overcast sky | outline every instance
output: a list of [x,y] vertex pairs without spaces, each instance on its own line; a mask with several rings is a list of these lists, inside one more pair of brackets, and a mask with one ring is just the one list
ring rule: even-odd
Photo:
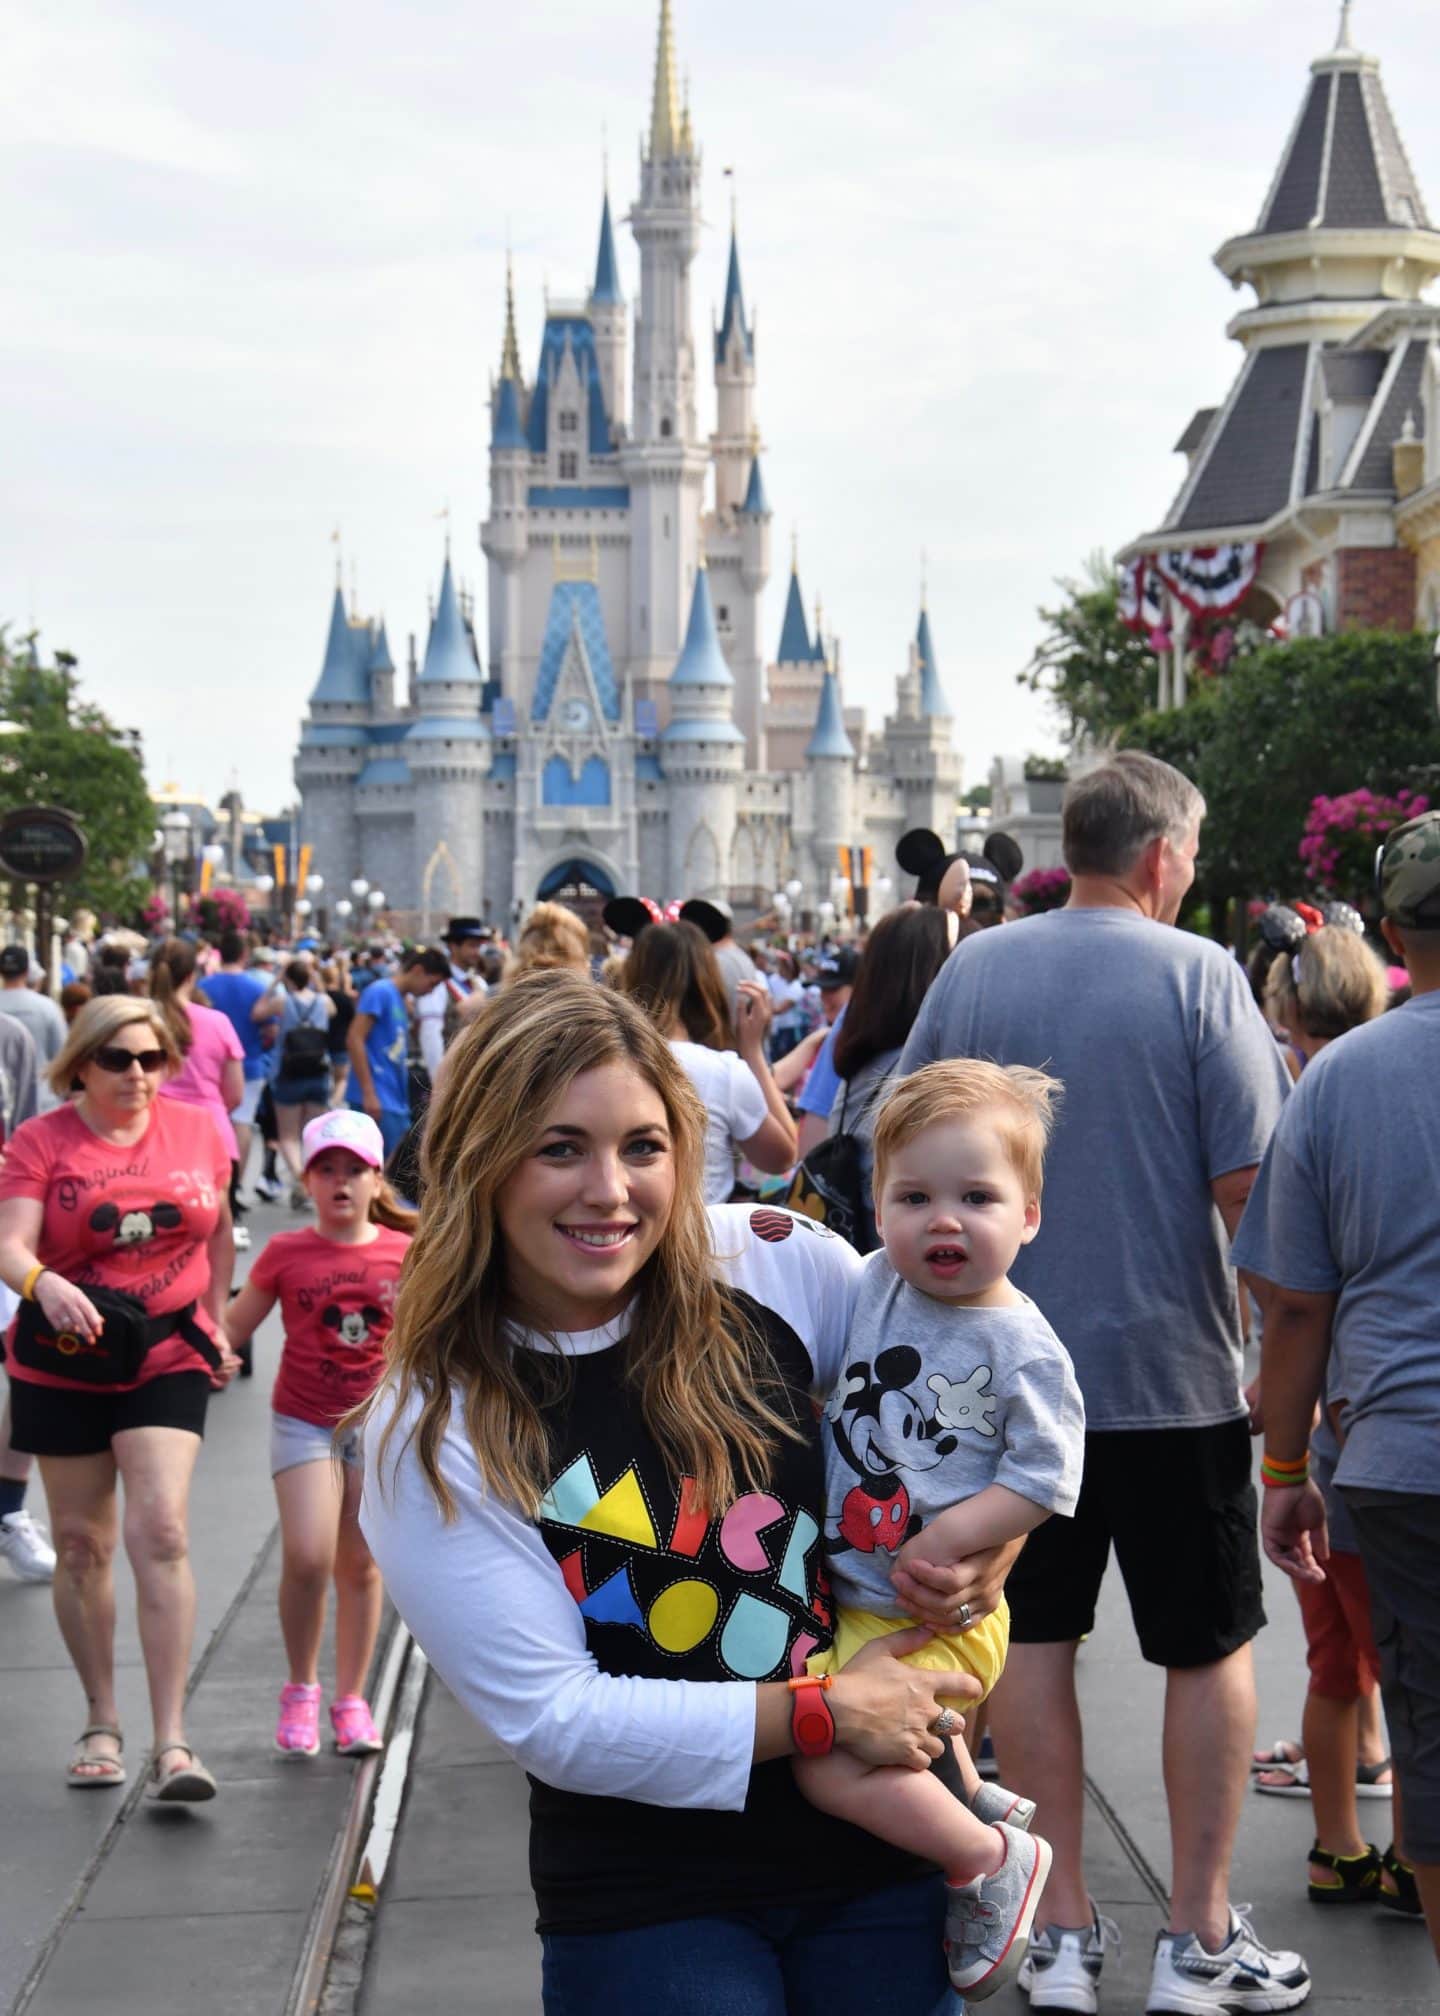
[[[79,654],[85,685],[144,738],[150,776],[212,798],[237,780],[248,804],[271,810],[291,800],[294,737],[321,660],[338,521],[365,611],[384,611],[394,646],[424,625],[450,504],[458,565],[483,597],[489,377],[499,360],[507,225],[514,247],[522,357],[533,375],[545,288],[573,295],[593,273],[605,130],[617,213],[636,193],[636,140],[647,115],[658,0],[255,1],[226,7],[176,0],[0,0],[0,227],[0,617]],[[1195,407],[1220,399],[1240,357],[1223,328],[1241,302],[1209,262],[1221,240],[1253,225],[1316,54],[1333,43],[1339,9],[1323,0],[949,0],[675,1],[680,66],[690,74],[708,228],[693,276],[699,350],[722,291],[728,217],[724,165],[737,167],[744,283],[758,315],[758,406],[775,527],[766,637],[778,638],[791,523],[799,527],[802,584],[843,642],[847,697],[884,709],[916,618],[923,548],[938,659],[972,781],[995,753],[1055,746],[1043,706],[1015,686],[1054,580],[1160,520],[1182,472],[1170,449]],[[1423,189],[1440,208],[1440,49],[1432,0],[1359,0],[1354,39],[1375,52]],[[624,284],[638,287],[638,255],[623,232]]]

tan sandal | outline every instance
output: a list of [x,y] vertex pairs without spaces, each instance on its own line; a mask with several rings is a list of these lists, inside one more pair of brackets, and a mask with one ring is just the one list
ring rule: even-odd
[[72,1789],[108,1789],[123,1785],[128,1778],[123,1756],[87,1753],[84,1747],[90,1739],[100,1736],[112,1738],[117,1743],[117,1751],[123,1753],[123,1734],[117,1726],[105,1724],[92,1724],[83,1730],[74,1747],[78,1754],[72,1758],[66,1772],[66,1783]]
[[[215,1798],[218,1789],[215,1780],[189,1745],[182,1742],[173,1742],[159,1747],[152,1758],[146,1795],[150,1800],[163,1803],[200,1803]],[[161,1773],[160,1759],[171,1751],[182,1751],[190,1761],[187,1765],[169,1773]]]

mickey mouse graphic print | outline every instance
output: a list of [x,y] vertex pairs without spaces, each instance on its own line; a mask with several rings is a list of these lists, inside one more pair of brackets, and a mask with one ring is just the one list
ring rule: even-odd
[[285,1342],[271,1400],[275,1412],[328,1430],[372,1392],[383,1371],[385,1341],[390,1332],[401,1269],[410,1241],[407,1234],[378,1225],[373,1238],[360,1246],[327,1239],[312,1227],[272,1237],[253,1265],[248,1281],[280,1303]]
[[[845,1613],[860,1612],[895,1629],[903,1622],[889,1580],[896,1552],[938,1514],[997,1482],[1055,1514],[1072,1515],[1078,1497],[1084,1449],[1084,1405],[1067,1351],[1033,1302],[981,1309],[939,1302],[906,1284],[881,1250],[865,1260],[843,1365],[825,1406],[823,1436],[826,1470],[825,1547],[840,1620],[836,1657],[843,1662],[861,1639],[846,1640]],[[933,1663],[933,1650],[916,1661]]]
[[[24,1197],[42,1203],[44,1217],[37,1252],[46,1265],[81,1288],[100,1285],[139,1297],[153,1318],[201,1301],[209,1285],[208,1243],[215,1231],[231,1173],[228,1155],[209,1113],[175,1101],[155,1100],[145,1135],[132,1146],[117,1146],[98,1137],[68,1103],[23,1124],[8,1143],[0,1173],[0,1198]],[[199,1353],[179,1333],[152,1347],[143,1360],[141,1383],[171,1372],[209,1370]],[[11,1354],[7,1366],[11,1378],[62,1388],[77,1388],[77,1382],[18,1365]],[[195,1321],[210,1335],[214,1327],[202,1306]]]

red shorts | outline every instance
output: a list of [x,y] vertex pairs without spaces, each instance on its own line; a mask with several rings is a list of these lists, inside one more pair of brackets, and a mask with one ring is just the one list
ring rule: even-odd
[[1373,1634],[1369,1590],[1361,1557],[1353,1553],[1333,1551],[1324,1565],[1327,1579],[1323,1584],[1295,1583],[1306,1635],[1311,1692],[1323,1698],[1346,1704],[1372,1694],[1379,1683],[1380,1661]]

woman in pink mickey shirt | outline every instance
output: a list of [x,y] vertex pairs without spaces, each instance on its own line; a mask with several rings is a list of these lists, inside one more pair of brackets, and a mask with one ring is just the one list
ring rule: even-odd
[[116,1481],[124,1483],[123,1538],[137,1584],[141,1642],[155,1726],[149,1795],[166,1802],[210,1800],[216,1783],[184,1739],[183,1704],[195,1618],[195,1586],[188,1556],[188,1495],[211,1390],[226,1383],[237,1365],[215,1322],[233,1268],[228,1153],[208,1112],[156,1095],[182,1058],[157,1004],[125,994],[95,998],[81,1010],[48,1076],[66,1103],[23,1124],[8,1143],[0,1179],[0,1276],[23,1300],[7,1342],[15,1446],[38,1457],[60,1557],[52,1592],[61,1632],[85,1690],[88,1718],[66,1776],[72,1789],[115,1788],[126,1776],[114,1684],[113,1554],[121,1524]]
[[400,1275],[416,1216],[399,1204],[383,1175],[384,1151],[380,1127],[366,1114],[338,1109],[309,1121],[299,1143],[303,1185],[316,1209],[315,1224],[271,1238],[224,1317],[228,1337],[239,1351],[279,1300],[285,1339],[272,1399],[271,1469],[280,1517],[283,1559],[278,1605],[290,1672],[281,1694],[275,1745],[287,1756],[310,1758],[320,1751],[318,1665],[330,1581],[336,1586],[336,1686],[330,1714],[337,1750],[348,1756],[382,1747],[363,1690],[378,1633],[383,1597],[381,1582],[358,1523],[361,1479],[358,1432],[335,1433],[340,1417],[367,1400],[381,1377]]

